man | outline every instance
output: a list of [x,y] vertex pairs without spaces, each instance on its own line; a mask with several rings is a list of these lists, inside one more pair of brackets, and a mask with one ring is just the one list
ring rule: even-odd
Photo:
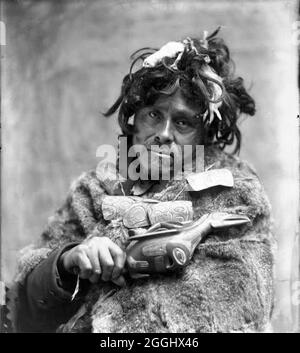
[[[107,170],[102,168],[82,175],[72,186],[65,204],[51,219],[38,244],[25,250],[20,262],[20,269],[10,295],[10,310],[16,331],[54,331],[58,329],[66,331],[122,332],[215,332],[265,330],[268,326],[272,305],[272,236],[270,232],[270,205],[255,173],[245,162],[222,151],[227,145],[235,144],[234,154],[240,149],[241,137],[237,122],[241,113],[255,114],[255,103],[244,87],[242,79],[234,76],[229,51],[222,39],[216,37],[218,30],[208,37],[206,32],[201,40],[187,38],[180,42],[170,42],[157,51],[149,48],[136,52],[128,75],[124,78],[120,96],[106,115],[119,111],[119,123],[123,133],[128,139],[128,149],[137,145],[146,147],[137,157],[128,160],[138,160],[136,171],[146,178],[123,175],[121,153],[118,162],[118,178],[112,178]],[[197,220],[204,214],[220,211],[248,216],[253,225],[211,235],[198,247],[189,265],[182,271],[163,276],[155,274],[145,279],[135,280],[126,277],[126,248],[131,228],[142,232],[161,220],[178,220],[178,201],[181,208],[181,219],[185,221]],[[197,173],[190,169],[181,168],[182,178],[177,178],[176,161],[190,157],[196,163],[195,148],[204,144],[204,171]],[[170,172],[170,180],[163,180],[162,175],[166,167]],[[134,66],[141,59],[143,63],[142,68],[133,73]],[[192,174],[197,185],[186,189]],[[153,153],[159,163],[150,163]],[[158,179],[150,178],[156,168]],[[184,146],[192,146],[186,156]],[[114,218],[106,209],[113,210]],[[227,178],[233,177],[234,185]],[[155,207],[160,209],[155,215]]]

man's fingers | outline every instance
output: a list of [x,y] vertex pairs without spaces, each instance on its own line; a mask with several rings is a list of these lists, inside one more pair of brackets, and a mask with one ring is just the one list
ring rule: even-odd
[[92,283],[96,283],[99,282],[100,278],[100,276],[102,272],[100,264],[98,251],[94,249],[93,249],[89,251],[88,256],[92,266],[92,273],[89,279]]
[[112,278],[112,282],[117,285],[121,287],[124,287],[126,285],[126,281],[124,277],[122,276],[117,277],[119,278],[113,279]]
[[99,273],[94,273],[89,277],[89,281],[93,283],[98,283],[100,279],[101,273],[102,272],[97,272]]
[[109,250],[108,251],[108,247],[104,247],[100,249],[99,248],[99,253],[100,263],[102,271],[102,277],[101,277],[103,281],[109,281],[111,278],[114,266],[114,262]]
[[86,279],[90,277],[92,272],[92,265],[89,259],[85,253],[83,252],[82,252],[77,255],[77,266],[78,266],[80,270],[79,274],[80,278]]
[[[74,251],[69,256],[72,267],[79,267],[80,271],[79,276],[84,279],[88,279],[93,283],[98,282],[100,278],[104,281],[109,281],[113,279],[118,279],[122,273],[126,258],[125,252],[117,245],[107,238],[103,237],[104,238],[94,238],[89,241],[74,248]],[[119,285],[123,285],[123,279],[118,280]]]
[[112,273],[112,279],[117,279],[121,274],[125,264],[126,256],[125,252],[119,247],[116,244],[112,243],[109,248],[111,255],[114,261],[114,267]]

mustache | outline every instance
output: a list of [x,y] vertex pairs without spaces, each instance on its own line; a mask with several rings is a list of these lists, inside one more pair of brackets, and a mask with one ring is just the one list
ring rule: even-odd
[[164,145],[150,144],[145,146],[146,147],[148,151],[166,155],[170,156],[174,156],[174,154],[178,154],[179,152],[178,146],[176,144],[168,145]]

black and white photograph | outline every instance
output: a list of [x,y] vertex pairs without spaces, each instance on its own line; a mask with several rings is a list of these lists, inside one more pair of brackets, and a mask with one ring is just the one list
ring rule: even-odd
[[[298,0],[139,0],[72,0],[64,1],[2,0],[0,4],[1,102],[1,198],[0,281],[1,333],[96,333],[98,347],[131,350],[144,346],[158,349],[166,347],[200,348],[203,333],[300,333],[299,222],[299,144],[300,128],[299,101],[300,6]],[[134,334],[128,341],[125,334]]]

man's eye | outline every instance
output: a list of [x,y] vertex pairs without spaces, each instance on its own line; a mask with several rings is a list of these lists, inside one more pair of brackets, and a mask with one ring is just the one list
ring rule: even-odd
[[177,125],[181,127],[187,127],[188,125],[188,123],[187,122],[182,120],[183,121],[177,121]]
[[158,113],[154,111],[150,111],[149,114],[150,117],[154,119],[160,118],[159,117]]

